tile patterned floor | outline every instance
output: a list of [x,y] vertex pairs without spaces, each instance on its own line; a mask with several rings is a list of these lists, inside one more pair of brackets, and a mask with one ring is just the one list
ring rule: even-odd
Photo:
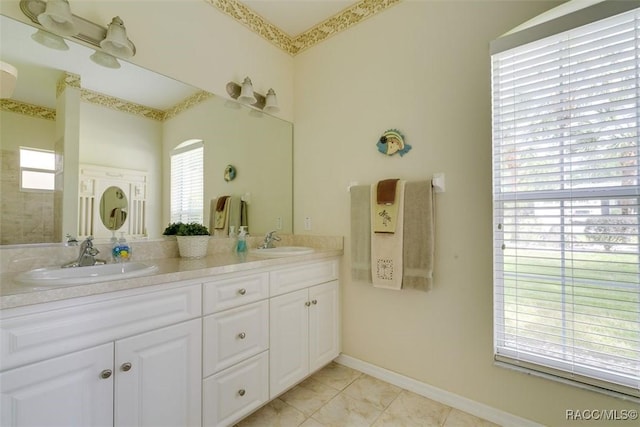
[[320,371],[238,423],[236,427],[412,427],[498,427],[497,425],[377,379],[355,370],[336,363],[331,363]]

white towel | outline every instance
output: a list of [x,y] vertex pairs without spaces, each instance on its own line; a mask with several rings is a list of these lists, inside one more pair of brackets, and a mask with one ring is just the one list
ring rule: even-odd
[[[377,233],[371,230],[371,261],[372,281],[374,287],[385,288],[399,290],[402,288],[403,273],[403,249],[404,229],[403,225],[404,213],[404,193],[406,181],[402,180],[397,182],[396,197],[396,203],[398,208],[395,233]],[[375,220],[376,211],[373,207],[377,205],[377,183],[371,185],[371,223],[374,224]]]

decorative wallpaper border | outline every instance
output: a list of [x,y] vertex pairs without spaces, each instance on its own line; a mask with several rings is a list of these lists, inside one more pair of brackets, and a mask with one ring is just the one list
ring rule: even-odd
[[291,53],[292,45],[291,37],[274,25],[268,22],[254,11],[243,4],[235,0],[204,0],[218,9],[223,12],[261,36],[287,52]]
[[[56,85],[56,96],[59,97],[67,87],[79,88],[81,101],[98,105],[118,111],[133,114],[161,122],[169,119],[205,101],[215,95],[205,91],[199,91],[181,101],[165,111],[120,99],[81,87],[81,80],[79,74],[65,73],[58,81]],[[56,120],[56,110],[9,99],[0,99],[0,110],[26,115],[31,117],[52,120]]]
[[165,114],[163,120],[167,120],[174,117],[183,112],[201,103],[214,96],[212,93],[202,90],[192,95],[164,112]]
[[39,106],[9,99],[0,99],[0,111],[6,111],[42,119],[55,121],[56,117],[56,113],[55,109]]
[[58,98],[64,91],[67,87],[81,88],[81,79],[80,75],[72,73],[67,72],[57,81],[56,88],[56,98]]
[[98,105],[118,111],[132,114],[158,121],[163,121],[165,116],[165,111],[160,110],[124,100],[87,89],[82,88],[80,93],[80,97],[82,101]]
[[236,0],[205,0],[205,1],[236,20],[281,49],[293,56],[311,47],[337,33],[345,30],[393,5],[403,0],[362,0],[332,17],[295,37],[290,36],[266,20],[249,8]]

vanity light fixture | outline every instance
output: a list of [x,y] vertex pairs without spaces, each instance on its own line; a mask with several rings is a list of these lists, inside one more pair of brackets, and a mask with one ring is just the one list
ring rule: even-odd
[[64,51],[69,50],[69,46],[68,46],[62,37],[44,30],[38,29],[31,37],[33,40],[44,46],[52,49]]
[[48,0],[46,4],[45,11],[39,14],[37,17],[38,22],[47,30],[55,34],[62,36],[73,36],[78,34],[78,30],[75,25],[68,0]]
[[90,59],[95,63],[102,66],[107,67],[105,68],[119,69],[121,66],[115,57],[107,53],[97,50],[96,49],[95,53],[90,56]]
[[279,111],[279,109],[275,92],[271,87],[267,92],[265,104],[264,111],[272,113],[274,113]]
[[241,92],[238,98],[237,97],[238,101],[242,103],[247,105],[251,105],[257,102],[257,100],[254,94],[252,83],[249,77],[245,77],[241,87]]
[[227,92],[232,98],[237,100],[243,104],[249,105],[269,113],[274,113],[279,111],[276,95],[274,89],[269,89],[265,98],[265,96],[253,91],[252,83],[249,77],[246,77],[241,85],[234,82],[227,83],[226,88]]
[[[123,21],[120,17],[114,17],[112,21],[107,28],[71,13],[68,0],[20,0],[20,7],[23,13],[34,23],[51,32],[60,36],[72,37],[83,44],[109,55],[126,59],[135,55],[136,51],[135,46],[127,37]],[[36,33],[32,38],[46,46],[61,50],[67,50],[62,47],[55,47],[49,43],[43,43],[44,38]],[[105,65],[93,59],[92,54],[92,61]]]
[[111,55],[123,58],[129,58],[133,56],[135,52],[135,49],[132,42],[127,37],[123,21],[119,16],[115,16],[112,20],[107,29],[107,33],[105,39],[100,42],[100,45],[104,51]]

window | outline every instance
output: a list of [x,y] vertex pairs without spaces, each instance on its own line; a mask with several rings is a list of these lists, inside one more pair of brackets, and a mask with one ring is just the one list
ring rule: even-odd
[[640,305],[639,186],[640,68],[639,11],[635,10],[616,15],[492,55],[493,105],[494,295],[494,348],[497,361],[558,378],[568,379],[609,391],[640,397]]
[[55,153],[52,151],[41,150],[21,147],[19,150],[20,156],[20,188],[24,191],[53,191],[55,187]]
[[204,219],[203,210],[203,194],[204,190],[203,177],[203,156],[204,146],[202,140],[188,140],[177,146],[171,154],[171,206],[170,210],[171,222],[196,222],[202,224]]

